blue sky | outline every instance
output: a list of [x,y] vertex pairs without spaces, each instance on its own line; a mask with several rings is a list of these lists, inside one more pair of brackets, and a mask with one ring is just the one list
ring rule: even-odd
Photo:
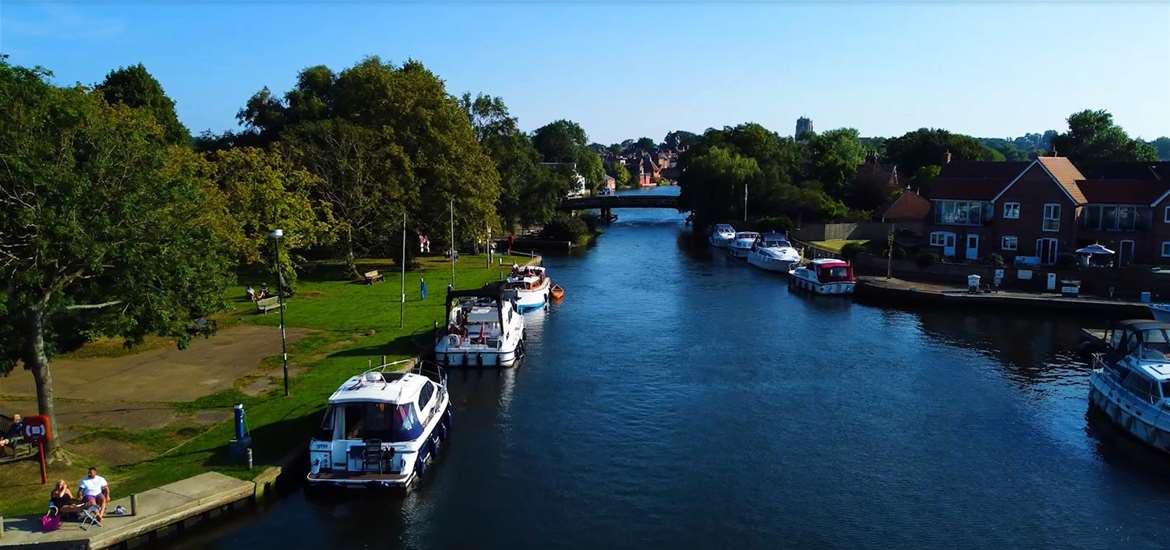
[[142,61],[176,101],[180,119],[194,132],[235,128],[234,115],[250,95],[265,85],[283,94],[300,68],[322,63],[339,70],[372,53],[393,61],[417,58],[445,79],[450,93],[483,92],[501,96],[526,130],[563,117],[580,122],[592,140],[608,143],[642,135],[660,139],[672,128],[695,131],[753,120],[788,135],[799,115],[811,116],[818,130],[849,126],[866,135],[897,135],[926,125],[991,138],[1065,127],[1065,117],[1082,108],[1107,108],[1131,134],[1150,138],[1170,133],[1170,4],[1058,4],[796,3],[790,4],[693,2],[685,3],[471,3],[405,4],[385,2],[70,2],[46,4],[1,0],[0,5],[0,48],[15,64],[47,66],[60,84],[98,82],[112,68]]

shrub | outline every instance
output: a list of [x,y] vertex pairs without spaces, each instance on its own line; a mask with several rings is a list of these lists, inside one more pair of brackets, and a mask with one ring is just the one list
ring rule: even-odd
[[866,250],[866,246],[859,243],[847,243],[842,247],[841,252],[842,257],[851,262],[854,262],[860,253]]
[[915,262],[918,267],[922,269],[925,269],[939,262],[939,255],[932,251],[925,251],[918,254],[915,258]]
[[791,230],[795,226],[790,217],[782,215],[771,217],[763,217],[752,220],[751,227],[758,232],[780,232],[785,233]]
[[991,265],[998,267],[1002,267],[1006,265],[1006,262],[1003,256],[997,253],[991,253],[987,258],[987,262]]
[[585,223],[589,232],[595,232],[597,228],[602,222],[600,214],[592,212],[586,212],[579,215],[579,219]]
[[589,228],[586,222],[577,217],[566,214],[558,214],[548,223],[544,227],[541,233],[541,237],[545,239],[577,242],[579,238],[583,237],[589,234]]
[[1065,252],[1058,255],[1057,262],[1057,266],[1066,268],[1073,267],[1077,266],[1077,256],[1072,253]]

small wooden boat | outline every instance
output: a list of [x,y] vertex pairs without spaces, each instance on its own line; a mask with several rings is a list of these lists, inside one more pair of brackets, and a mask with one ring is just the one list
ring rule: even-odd
[[554,282],[550,290],[551,298],[555,301],[559,301],[563,300],[565,292],[563,288],[558,284]]

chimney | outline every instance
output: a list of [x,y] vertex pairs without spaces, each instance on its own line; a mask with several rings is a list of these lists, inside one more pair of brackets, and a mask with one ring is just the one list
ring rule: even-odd
[[952,161],[952,156],[951,151],[947,150],[944,155],[944,165],[948,164]]

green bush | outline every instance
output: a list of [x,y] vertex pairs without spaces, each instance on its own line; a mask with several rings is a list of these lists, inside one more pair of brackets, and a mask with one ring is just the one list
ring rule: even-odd
[[600,214],[592,212],[586,212],[579,215],[579,219],[585,223],[589,232],[595,232],[597,228],[602,222]]
[[1058,255],[1057,262],[1057,266],[1066,268],[1073,267],[1077,266],[1077,256],[1072,253],[1065,252]]
[[794,224],[790,217],[782,215],[777,216],[757,218],[751,221],[751,226],[753,230],[761,233],[768,232],[778,232],[785,233],[794,228]]
[[866,250],[866,246],[860,243],[847,243],[842,247],[841,252],[842,257],[851,262],[854,262],[860,253]]
[[1006,265],[1006,262],[1003,256],[997,253],[991,253],[987,258],[987,262],[991,265],[998,267],[1002,267]]
[[925,251],[918,254],[915,258],[915,262],[918,267],[922,269],[925,269],[939,262],[939,256],[937,253],[930,251]]
[[544,227],[540,235],[544,239],[576,242],[579,238],[589,235],[589,228],[586,222],[577,217],[566,214],[558,214],[548,223]]

